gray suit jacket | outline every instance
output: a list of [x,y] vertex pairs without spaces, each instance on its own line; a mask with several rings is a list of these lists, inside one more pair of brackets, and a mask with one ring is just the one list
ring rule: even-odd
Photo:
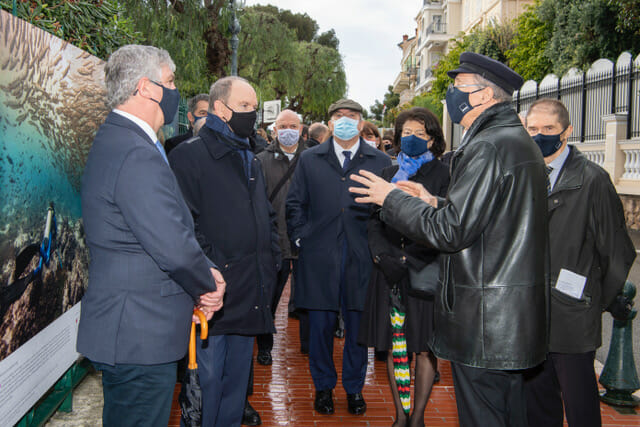
[[112,112],[98,131],[89,154],[82,182],[82,211],[87,243],[91,256],[88,288],[83,300],[77,343],[77,350],[93,361],[109,364],[159,364],[177,360],[186,354],[193,304],[201,294],[215,290],[215,283],[208,268],[215,266],[202,252],[194,234],[192,217],[184,201],[173,173],[146,133],[129,119]]

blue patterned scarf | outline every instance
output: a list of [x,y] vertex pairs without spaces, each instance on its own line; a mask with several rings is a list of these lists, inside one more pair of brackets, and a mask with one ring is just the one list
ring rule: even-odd
[[434,159],[432,151],[428,150],[421,155],[415,157],[411,157],[402,152],[398,153],[397,159],[399,166],[398,170],[391,180],[392,184],[401,181],[405,181],[416,174],[419,169],[425,164]]

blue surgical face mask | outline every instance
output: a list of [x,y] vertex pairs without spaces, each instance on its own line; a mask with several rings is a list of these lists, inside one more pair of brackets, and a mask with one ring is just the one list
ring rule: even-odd
[[407,155],[411,157],[415,157],[420,155],[424,153],[428,150],[428,144],[430,140],[426,140],[418,137],[414,135],[406,136],[401,138],[401,151]]
[[172,123],[178,109],[180,99],[180,95],[178,89],[169,89],[157,82],[150,80],[153,83],[161,87],[163,92],[162,97],[160,101],[150,98],[153,101],[159,104],[164,116],[164,124],[167,125]]
[[566,127],[563,131],[558,134],[554,135],[544,135],[539,133],[531,137],[536,143],[540,149],[542,153],[543,157],[548,157],[552,155],[558,151],[562,147],[563,143],[560,137],[567,129]]
[[447,108],[452,122],[459,124],[465,115],[478,105],[472,107],[469,100],[469,95],[484,89],[484,87],[471,92],[464,92],[452,85],[450,85],[445,96]]
[[278,136],[278,140],[283,146],[287,147],[291,147],[297,144],[300,136],[298,130],[292,129],[277,129]]
[[193,124],[195,127],[195,125],[199,120],[204,119],[207,117],[206,115],[204,116],[194,116],[194,120]]
[[348,117],[344,116],[336,120],[333,120],[334,127],[333,131],[333,135],[341,140],[347,141],[350,140],[359,134],[358,126],[359,120],[352,119]]

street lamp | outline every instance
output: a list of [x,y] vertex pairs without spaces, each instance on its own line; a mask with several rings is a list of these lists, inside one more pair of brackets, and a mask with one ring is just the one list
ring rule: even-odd
[[230,6],[232,13],[232,19],[229,25],[229,30],[232,36],[230,42],[232,51],[231,66],[231,75],[237,76],[237,53],[239,42],[238,34],[239,34],[241,30],[241,26],[237,17],[236,14],[236,4],[238,4],[237,7],[242,8],[245,2],[244,0],[229,0]]

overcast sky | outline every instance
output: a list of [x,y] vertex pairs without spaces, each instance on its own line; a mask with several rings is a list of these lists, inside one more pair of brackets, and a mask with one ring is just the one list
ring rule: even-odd
[[270,0],[247,0],[246,5],[269,4],[298,13],[306,13],[319,24],[319,34],[333,28],[340,42],[339,50],[342,55],[346,73],[349,97],[360,103],[367,109],[373,104],[375,99],[382,100],[388,86],[392,84],[400,71],[401,51],[397,44],[402,41],[402,34],[413,35],[416,27],[415,16],[419,13],[423,0]]

